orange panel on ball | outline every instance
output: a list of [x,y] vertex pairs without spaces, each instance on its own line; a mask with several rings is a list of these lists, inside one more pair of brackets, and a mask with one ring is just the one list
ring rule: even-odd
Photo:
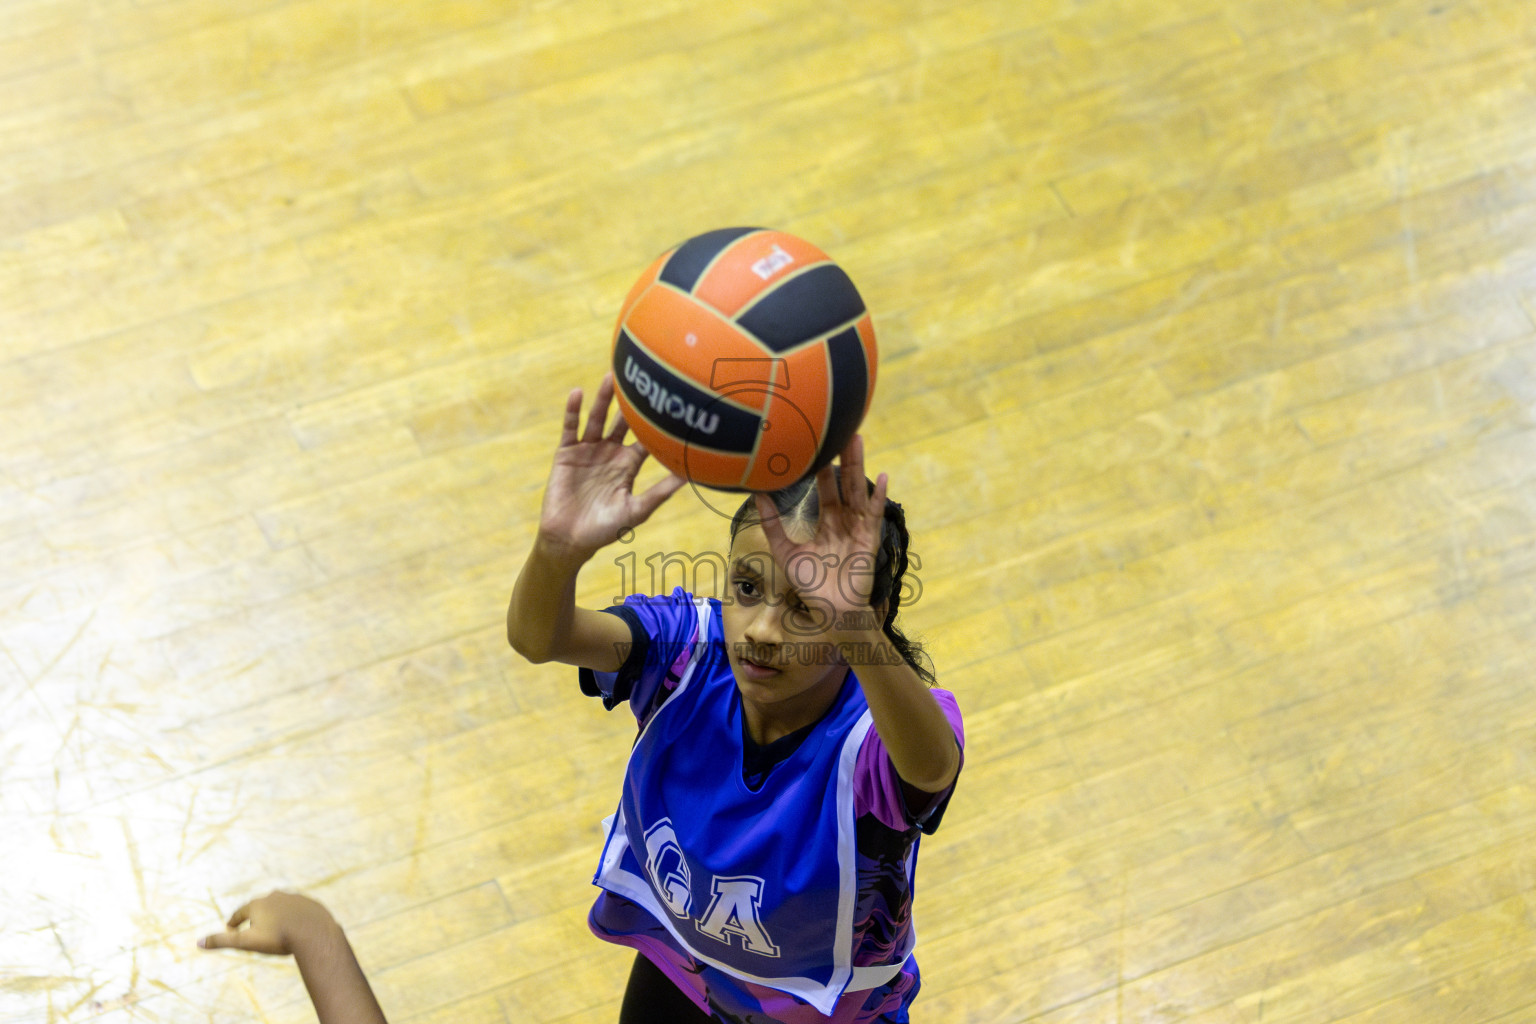
[[867,388],[863,411],[859,417],[861,422],[868,412],[875,389],[878,354],[876,339],[871,317],[867,314],[856,323],[856,330],[867,361]]
[[730,400],[755,412],[762,408],[762,389],[746,390],[745,385],[756,380],[771,388],[781,373],[774,358],[720,315],[666,284],[657,284],[643,293],[631,308],[623,326],[640,346],[675,373],[706,389],[734,391],[742,387],[742,397]]
[[877,365],[877,344],[871,316],[867,314],[857,322],[856,327],[861,344],[865,352],[868,366],[869,393],[873,394]]
[[751,467],[743,486],[750,490],[773,491],[789,486],[805,475],[815,460],[821,427],[781,398],[776,397],[769,405],[767,417]]
[[632,406],[622,393],[616,393],[615,398],[634,437],[662,466],[679,475],[684,475],[684,464],[682,456],[683,444],[655,427]]
[[831,397],[828,366],[825,345],[815,345],[795,351],[783,357],[788,385],[776,394],[777,402],[769,410],[770,421],[776,423],[787,411],[784,406],[792,406],[798,418],[810,423],[814,432],[816,446],[820,445],[825,434]]
[[743,489],[742,480],[746,474],[749,459],[742,456],[717,453],[691,447],[685,451],[686,476],[695,483],[718,489],[738,491]]
[[820,249],[797,237],[779,231],[766,231],[748,235],[734,243],[715,260],[692,290],[695,296],[730,318],[786,274],[830,259]]

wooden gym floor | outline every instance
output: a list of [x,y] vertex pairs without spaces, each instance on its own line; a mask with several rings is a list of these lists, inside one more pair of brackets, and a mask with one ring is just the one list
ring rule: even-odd
[[[967,714],[969,759],[946,823],[922,848],[919,1022],[1528,1022],[1536,1019],[1536,75],[1536,24],[1526,0],[854,0],[848,3],[583,0],[5,0],[0,23],[0,1022],[286,1022],[312,1019],[291,963],[193,949],[241,901],[280,885],[316,894],[343,920],[394,1021],[612,1022],[629,957],[586,933],[599,821],[612,807],[633,724],[578,696],[574,671],[520,664],[503,640],[504,601],[528,544],[564,392],[596,383],[625,288],[658,251],[709,227],[766,223],[817,241],[852,273],[875,314],[883,358],[867,439],[913,522],[921,593],[907,614]],[[608,602],[657,554],[723,546],[724,522],[686,490],[629,544],[603,552],[582,577],[582,601]]]

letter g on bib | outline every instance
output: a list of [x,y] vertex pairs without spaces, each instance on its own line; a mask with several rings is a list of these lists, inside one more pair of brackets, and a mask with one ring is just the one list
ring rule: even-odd
[[665,818],[658,822],[646,833],[647,871],[657,896],[677,918],[688,919],[691,910],[690,877],[688,867],[669,819]]

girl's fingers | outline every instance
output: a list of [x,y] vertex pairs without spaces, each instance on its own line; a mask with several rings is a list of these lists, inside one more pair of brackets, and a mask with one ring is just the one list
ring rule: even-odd
[[821,516],[824,517],[830,509],[842,503],[836,475],[830,463],[816,474],[816,483]]
[[667,477],[655,483],[639,496],[640,517],[636,524],[643,522],[666,500],[679,490],[686,481],[676,474],[669,474]]
[[237,909],[231,916],[227,923],[227,927],[232,930],[237,928],[243,923],[249,919],[251,903],[246,903]]
[[863,513],[867,506],[867,490],[864,484],[865,478],[862,435],[856,433],[840,455],[841,473],[840,487],[842,500],[856,512]]
[[231,919],[225,931],[209,935],[198,941],[199,947],[211,949],[215,948],[252,949],[251,939],[254,929],[243,929],[238,926],[248,920],[247,907],[242,907]]
[[225,948],[233,946],[233,932],[211,934],[197,940],[197,947],[207,949]]
[[887,474],[882,472],[878,475],[873,492],[870,497],[870,507],[869,511],[870,517],[878,522],[883,520],[884,516],[888,479]]
[[782,553],[792,546],[784,530],[781,518],[773,504],[764,492],[754,492],[753,496],[759,519],[771,552],[782,560]]
[[200,948],[209,949],[225,948],[271,955],[285,955],[288,951],[275,937],[257,932],[253,929],[239,930],[231,929],[221,933],[216,933],[200,939],[197,944]]
[[606,438],[608,442],[621,443],[627,434],[628,430],[628,424],[624,417],[622,409],[616,414],[613,426]]
[[563,417],[560,447],[567,447],[577,443],[577,430],[579,425],[581,404],[583,397],[581,388],[576,388],[571,391],[567,397]]
[[613,395],[613,382],[612,373],[604,374],[592,407],[582,439],[585,442],[595,442],[601,440],[606,422],[609,408]]

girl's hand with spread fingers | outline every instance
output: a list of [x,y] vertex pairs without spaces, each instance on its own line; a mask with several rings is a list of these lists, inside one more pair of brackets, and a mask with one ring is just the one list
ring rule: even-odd
[[880,474],[871,493],[866,482],[862,436],[856,434],[839,456],[837,473],[830,464],[816,475],[819,512],[813,535],[801,541],[789,537],[769,497],[761,493],[753,495],[774,560],[783,568],[812,617],[825,618],[825,630],[836,631],[875,627],[870,599],[886,501],[887,475]]
[[603,433],[614,394],[612,373],[604,375],[583,431],[578,435],[583,397],[580,389],[573,390],[567,399],[560,441],[556,451],[541,509],[539,531],[542,539],[584,559],[646,520],[659,505],[679,489],[685,481],[673,473],[638,496],[633,493],[634,482],[648,454],[640,443],[623,444],[629,428],[621,413],[615,416],[612,427]]
[[617,671],[625,659],[631,638],[627,624],[615,617],[574,605],[576,575],[600,548],[619,540],[643,522],[686,481],[672,473],[637,495],[633,484],[648,454],[640,443],[623,443],[629,428],[621,412],[604,432],[615,389],[611,372],[602,378],[584,429],[581,425],[582,391],[576,388],[567,396],[560,437],[543,497],[538,526],[532,549],[515,583],[507,611],[507,637],[512,648],[533,663],[556,660],[600,671]]

